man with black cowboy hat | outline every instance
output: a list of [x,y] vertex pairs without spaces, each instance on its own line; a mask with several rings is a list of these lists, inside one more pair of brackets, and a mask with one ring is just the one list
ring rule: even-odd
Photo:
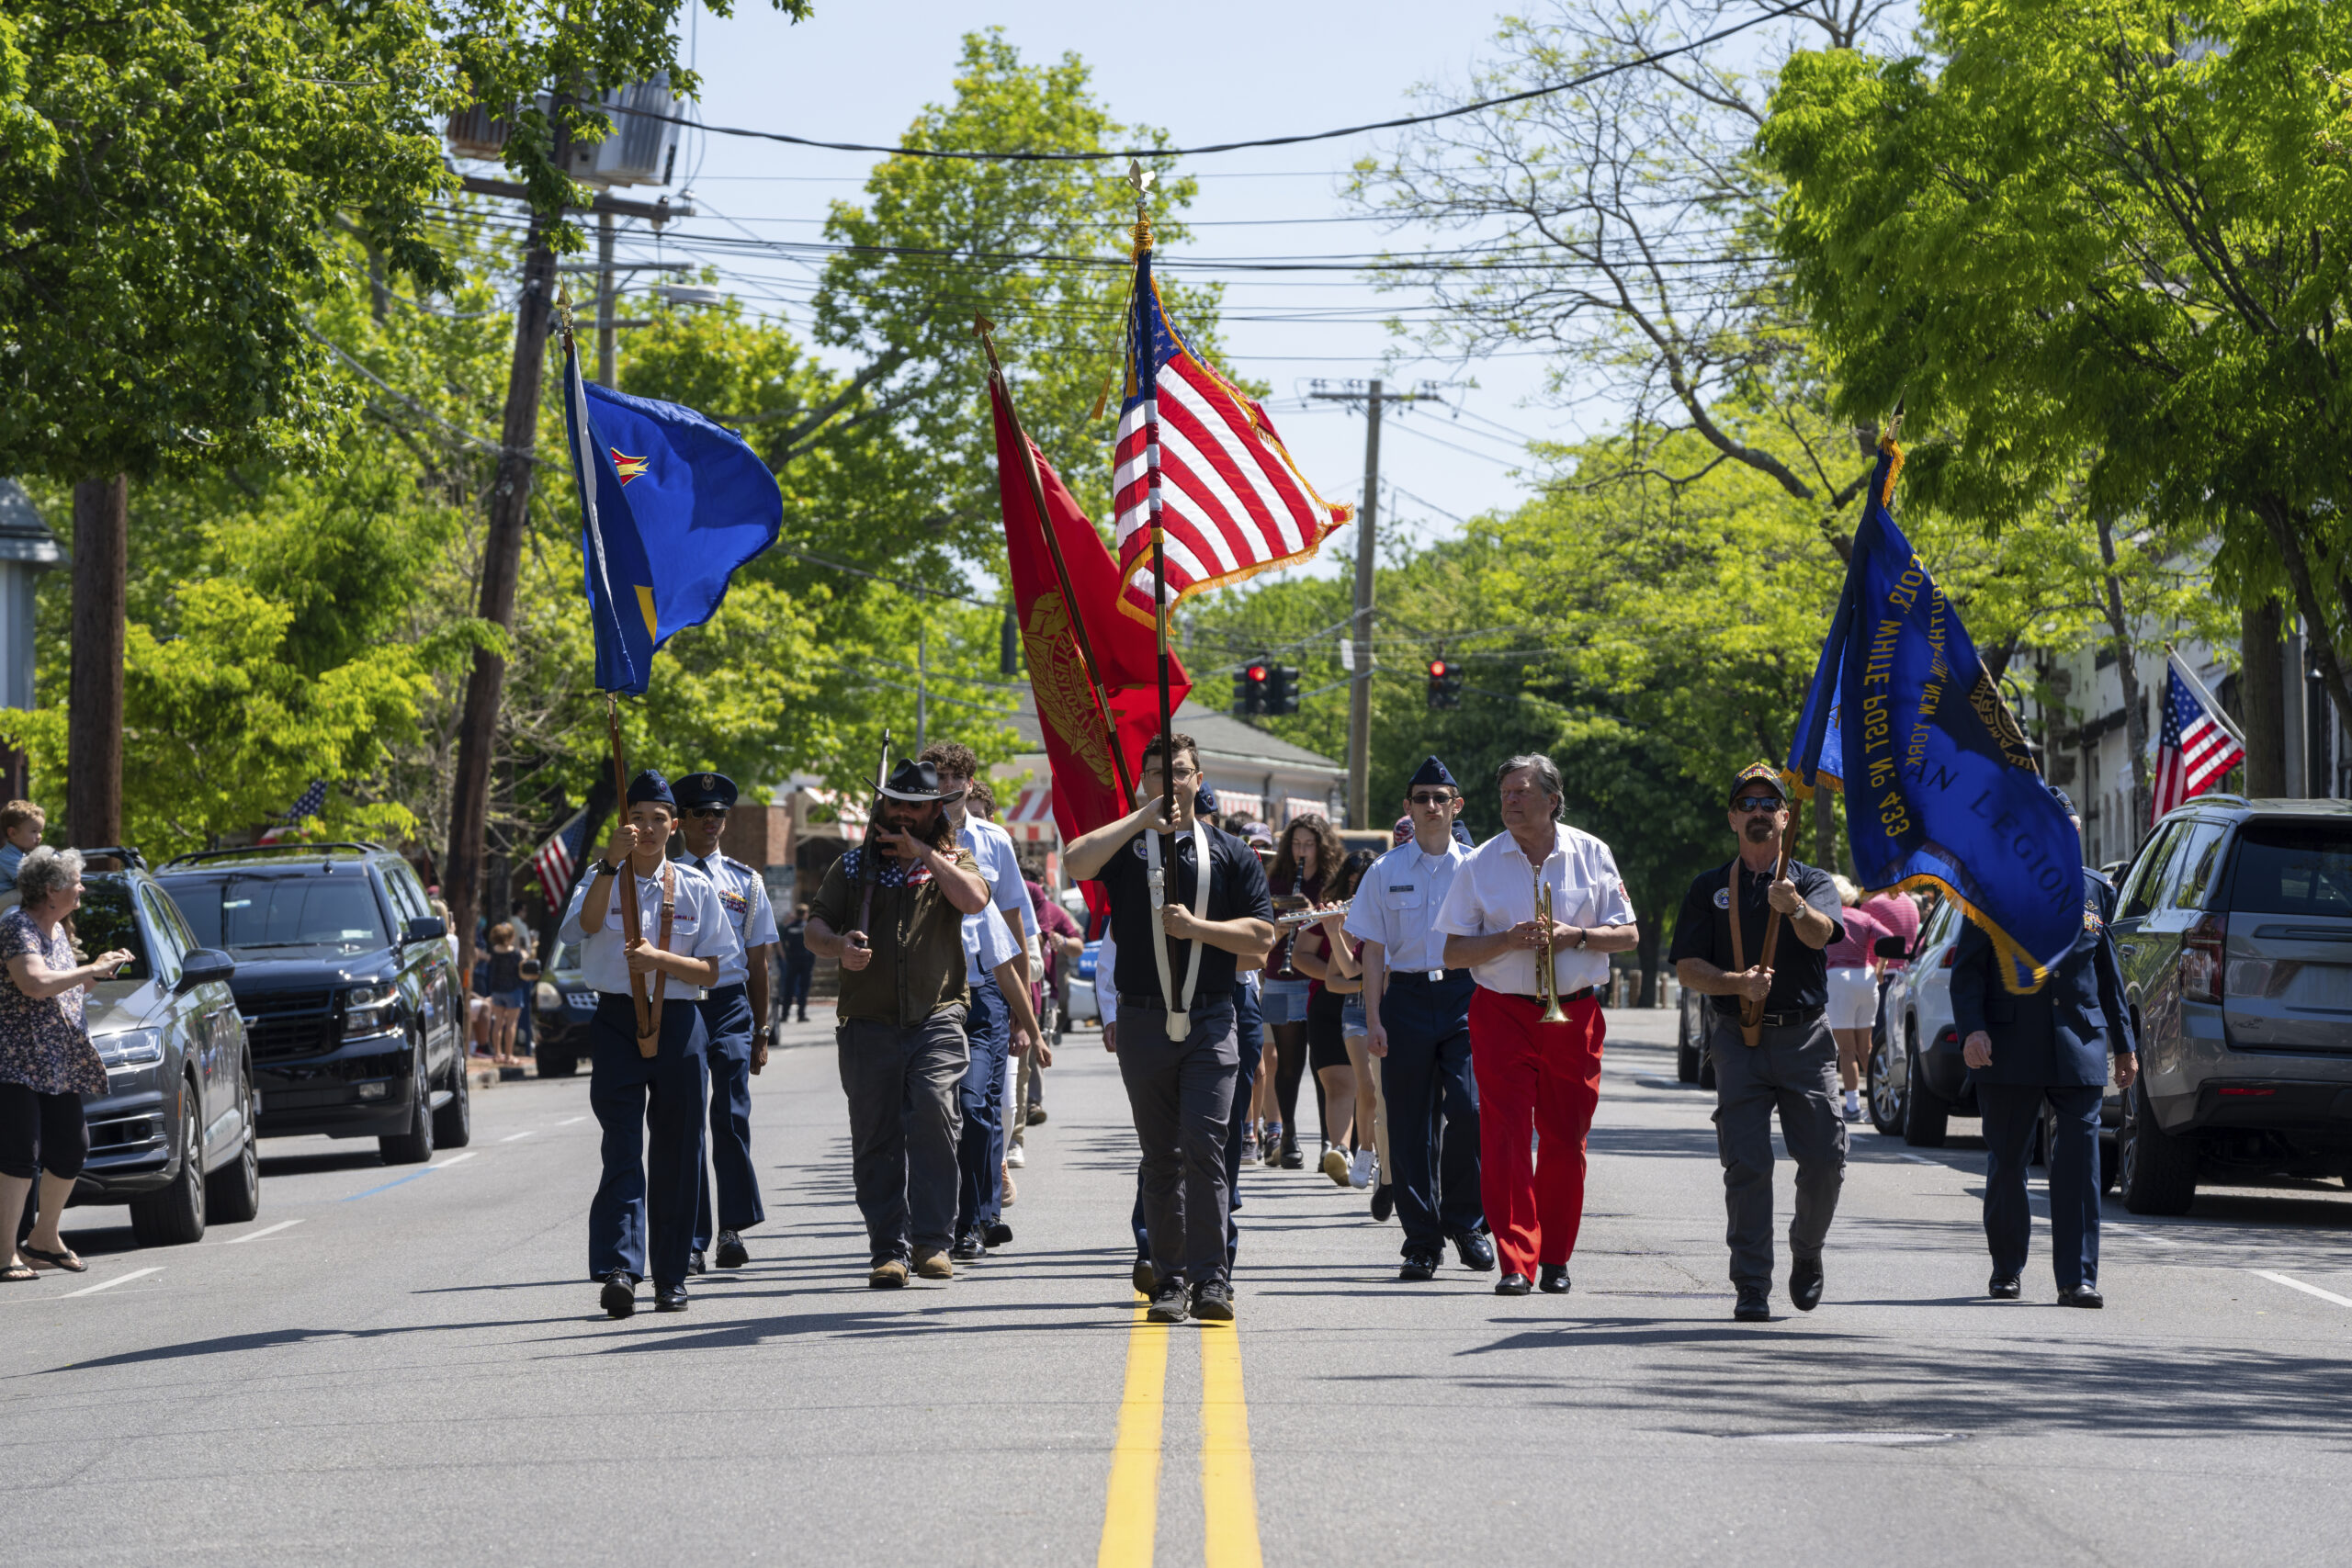
[[1073,878],[1100,880],[1108,893],[1116,944],[1117,1033],[1115,1045],[1142,1151],[1140,1172],[1155,1286],[1148,1314],[1155,1322],[1231,1321],[1234,1314],[1227,1264],[1227,1131],[1239,1065],[1234,991],[1237,956],[1261,957],[1272,950],[1275,927],[1263,868],[1247,844],[1209,824],[1197,813],[1198,747],[1181,733],[1148,742],[1139,765],[1139,809],[1079,838],[1069,846],[1066,863]]
[[[810,906],[806,941],[813,953],[839,960],[842,970],[836,1050],[851,1120],[854,1185],[869,1235],[870,1286],[893,1289],[907,1284],[910,1269],[924,1279],[945,1280],[956,1273],[948,1255],[957,1207],[958,1085],[967,1068],[965,918],[989,907],[989,886],[969,852],[957,845],[933,764],[902,761],[883,787],[867,841],[832,863]],[[999,920],[981,922],[983,966],[1009,985],[1017,949]]]
[[[717,1222],[715,1266],[734,1269],[750,1261],[739,1233],[762,1222],[765,1216],[749,1146],[750,1077],[764,1066],[771,1043],[769,1021],[771,969],[778,937],[769,897],[760,872],[720,852],[719,843],[738,787],[724,775],[707,772],[688,775],[675,787],[682,807],[683,862],[709,877],[738,935],[741,950],[722,969],[718,983],[699,1004],[710,1042],[709,1156],[698,1185],[697,1213],[690,1269],[699,1273]],[[717,1172],[717,1202],[714,1210],[710,1174]]]
[[[1767,1322],[1773,1265],[1771,1121],[1776,1109],[1798,1175],[1791,1230],[1791,1302],[1803,1312],[1819,1304],[1824,1280],[1821,1254],[1841,1189],[1849,1136],[1838,1108],[1838,1047],[1826,1019],[1828,992],[1825,949],[1842,936],[1839,896],[1827,872],[1779,857],[1791,818],[1777,768],[1760,761],[1739,773],[1729,793],[1729,822],[1739,846],[1732,862],[1695,877],[1685,897],[1669,954],[1681,985],[1714,998],[1708,1043],[1716,1075],[1719,1156],[1724,1171],[1730,1273],[1737,1293],[1735,1318]],[[1779,940],[1770,968],[1762,962],[1766,930],[1776,912],[1794,941]],[[1763,1006],[1755,1044],[1747,1044],[1739,1015],[1742,1002]]]
[[[701,872],[665,859],[665,845],[677,818],[673,792],[660,772],[639,773],[627,791],[626,813],[603,853],[582,876],[558,936],[581,947],[582,978],[601,995],[588,1032],[592,1062],[591,1105],[602,1129],[603,1175],[590,1210],[590,1273],[603,1281],[602,1306],[615,1318],[635,1312],[635,1286],[651,1266],[658,1312],[684,1311],[701,1162],[708,1035],[696,1001],[730,961],[740,961],[741,942],[715,886]],[[655,1051],[641,1053],[630,976],[639,976],[649,992]],[[640,925],[628,932],[616,884],[624,874],[635,877]]]

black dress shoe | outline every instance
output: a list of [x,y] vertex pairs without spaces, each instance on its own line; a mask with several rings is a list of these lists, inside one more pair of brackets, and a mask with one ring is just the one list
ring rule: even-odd
[[1148,1298],[1156,1295],[1158,1286],[1157,1274],[1149,1259],[1138,1258],[1133,1266],[1131,1272],[1131,1285],[1136,1292]]
[[2077,1308],[2098,1309],[2103,1307],[2103,1298],[2095,1285],[2086,1285],[2060,1289],[2056,1304]]
[[1504,1274],[1498,1280],[1494,1288],[1494,1293],[1502,1296],[1523,1296],[1531,1292],[1532,1285],[1527,1275],[1514,1271]]
[[722,1269],[735,1269],[744,1267],[749,1261],[749,1254],[736,1232],[726,1231],[718,1237],[714,1259],[716,1267]]
[[1386,1223],[1393,1215],[1395,1204],[1392,1185],[1384,1182],[1374,1187],[1370,1204],[1370,1212],[1375,1222]]
[[687,1275],[700,1275],[707,1272],[707,1264],[705,1252],[700,1248],[691,1250],[687,1265]]
[[1440,1265],[1440,1256],[1429,1253],[1406,1253],[1397,1279],[1404,1281],[1427,1281],[1433,1279]]
[[668,1284],[656,1284],[655,1309],[658,1313],[680,1313],[688,1310],[688,1296],[685,1285],[682,1282]]
[[1280,1151],[1280,1168],[1295,1170],[1304,1168],[1303,1152],[1297,1143],[1285,1141]]
[[1819,1304],[1823,1290],[1824,1273],[1820,1258],[1797,1259],[1792,1264],[1789,1283],[1790,1295],[1792,1304],[1800,1311],[1810,1312]]
[[2021,1294],[2021,1280],[2016,1276],[2007,1276],[1996,1274],[1988,1280],[1987,1292],[1990,1298],[2003,1300],[2018,1300]]
[[954,1261],[966,1262],[980,1260],[985,1255],[985,1245],[979,1232],[966,1232],[956,1238],[950,1249],[949,1256]]
[[982,1236],[984,1246],[991,1247],[1009,1245],[1013,1240],[1013,1233],[1009,1224],[1000,1222],[987,1225]]
[[1769,1322],[1772,1318],[1768,1297],[1764,1292],[1742,1291],[1738,1296],[1733,1315],[1737,1322]]
[[624,1270],[615,1270],[605,1276],[600,1298],[600,1305],[613,1319],[631,1317],[635,1310],[635,1295],[636,1277]]
[[1546,1293],[1567,1293],[1571,1288],[1570,1277],[1566,1264],[1541,1264],[1539,1268],[1538,1289]]
[[1476,1271],[1490,1271],[1498,1265],[1492,1241],[1481,1232],[1464,1231],[1452,1236],[1462,1267]]

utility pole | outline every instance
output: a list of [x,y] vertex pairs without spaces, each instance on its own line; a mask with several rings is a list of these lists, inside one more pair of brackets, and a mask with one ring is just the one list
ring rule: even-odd
[[1376,563],[1376,517],[1380,466],[1380,431],[1384,403],[1414,401],[1413,393],[1385,393],[1382,379],[1374,378],[1363,390],[1313,390],[1308,396],[1318,400],[1364,403],[1367,415],[1364,487],[1356,519],[1358,532],[1351,638],[1352,671],[1347,761],[1349,773],[1348,813],[1351,829],[1370,827],[1369,769],[1373,660],[1372,642]]
[[927,625],[919,622],[916,748],[918,757],[927,746],[928,695],[927,691]]
[[612,212],[598,212],[597,356],[596,380],[608,389],[615,385],[616,295],[615,286],[615,223]]
[[65,805],[71,844],[93,847],[122,843],[122,742],[128,540],[128,479],[120,475],[76,482],[74,492],[74,539]]

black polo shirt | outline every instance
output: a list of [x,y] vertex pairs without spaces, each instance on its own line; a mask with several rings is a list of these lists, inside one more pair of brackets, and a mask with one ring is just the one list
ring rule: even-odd
[[[1117,956],[1115,987],[1121,997],[1159,998],[1160,989],[1153,944],[1159,919],[1150,891],[1145,832],[1139,832],[1114,853],[1095,878],[1107,891]],[[1207,825],[1211,881],[1205,918],[1216,922],[1250,917],[1272,922],[1272,908],[1263,868],[1255,852],[1240,839]],[[1223,949],[1185,941],[1169,941],[1171,982],[1181,998],[1195,945],[1204,948],[1201,979],[1193,995],[1195,1006],[1228,997],[1236,982],[1236,955]],[[1193,837],[1188,829],[1162,840],[1163,866],[1170,869],[1167,900],[1192,909],[1198,886]]]
[[[1727,889],[1727,866],[1717,866],[1693,879],[1682,904],[1668,961],[1672,964],[1687,957],[1705,960],[1728,972],[1760,962],[1766,923],[1770,913],[1769,888],[1774,877],[1770,870],[1751,874],[1741,863],[1734,862],[1738,870],[1738,904],[1745,965],[1735,965],[1731,949],[1730,918],[1733,899]],[[1826,946],[1842,939],[1841,907],[1834,883],[1827,872],[1791,860],[1787,873],[1806,902],[1830,918],[1837,927],[1824,949],[1811,948],[1784,926],[1774,954],[1773,976],[1764,1010],[1773,1013],[1826,1006]],[[1724,1012],[1736,1011],[1737,998],[1713,997],[1708,999]]]

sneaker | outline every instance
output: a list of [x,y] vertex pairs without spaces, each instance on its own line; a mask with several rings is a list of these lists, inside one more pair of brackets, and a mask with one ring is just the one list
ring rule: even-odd
[[1046,1110],[1041,1105],[1032,1105],[1027,1111],[1026,1123],[1033,1126],[1046,1122],[1048,1119]]
[[1327,1147],[1320,1161],[1320,1170],[1342,1189],[1351,1185],[1351,1164],[1346,1153],[1336,1147]]
[[1262,1163],[1270,1168],[1279,1166],[1282,1158],[1283,1131],[1280,1122],[1269,1122],[1261,1134],[1260,1143]]
[[1370,1187],[1375,1166],[1375,1156],[1374,1150],[1359,1149],[1351,1167],[1350,1186],[1360,1190]]
[[1243,1164],[1255,1163],[1259,1157],[1257,1135],[1254,1128],[1247,1128],[1243,1132],[1240,1151],[1240,1157]]
[[[914,1272],[921,1278],[934,1280],[946,1280],[956,1278],[956,1270],[948,1254],[936,1247],[915,1248],[914,1257]],[[904,1282],[905,1266],[899,1264],[900,1282]]]
[[1224,1280],[1211,1280],[1195,1288],[1192,1294],[1191,1311],[1193,1317],[1202,1322],[1231,1323],[1235,1317],[1232,1292],[1229,1285]]
[[1849,1123],[1860,1122],[1862,1113],[1858,1093],[1849,1090],[1844,1097],[1843,1113],[1845,1119]]
[[1004,1206],[1012,1206],[1017,1202],[1017,1188],[1009,1168],[1001,1171],[1001,1203]]
[[1190,1295],[1182,1279],[1162,1283],[1154,1295],[1148,1311],[1148,1317],[1151,1322],[1172,1325],[1182,1322],[1189,1314]]
[[[1005,1163],[1010,1168],[1025,1168],[1025,1155],[1022,1145],[1017,1142],[1011,1145],[1007,1152]],[[1009,1197],[1006,1201],[1012,1201]]]

